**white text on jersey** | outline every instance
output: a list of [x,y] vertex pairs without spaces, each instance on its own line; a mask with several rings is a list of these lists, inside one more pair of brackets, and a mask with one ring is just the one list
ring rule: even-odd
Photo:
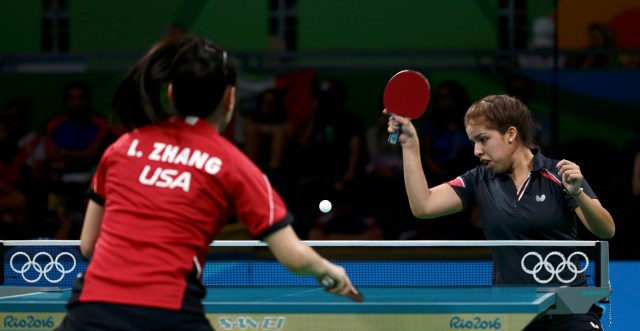
[[[165,163],[183,165],[202,170],[212,175],[216,174],[221,170],[222,162],[220,158],[212,156],[205,152],[187,147],[176,146],[160,142],[154,142],[152,152],[147,156],[147,160]],[[166,188],[182,188],[185,192],[189,192],[191,178],[192,174],[188,171],[182,171],[154,166],[152,171],[152,165],[145,165],[139,177],[139,182],[144,185]],[[144,157],[144,152],[137,150],[140,141],[134,138],[127,152],[127,156],[140,158]]]

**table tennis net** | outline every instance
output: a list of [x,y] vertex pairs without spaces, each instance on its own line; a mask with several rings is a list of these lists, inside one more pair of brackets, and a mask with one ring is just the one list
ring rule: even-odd
[[[583,286],[596,287],[608,283],[608,247],[606,242],[593,241],[588,242],[456,241],[308,241],[309,245],[327,259],[344,267],[354,283],[359,286],[425,287],[514,285],[539,286]],[[318,286],[314,277],[301,277],[292,273],[279,263],[265,244],[257,241],[221,241],[212,243],[202,273],[202,280],[205,286],[245,286],[249,287],[282,286]],[[77,274],[85,270],[88,262],[81,255],[77,241],[3,241],[2,246],[3,262],[2,285],[23,286],[51,286],[66,287],[71,285]]]

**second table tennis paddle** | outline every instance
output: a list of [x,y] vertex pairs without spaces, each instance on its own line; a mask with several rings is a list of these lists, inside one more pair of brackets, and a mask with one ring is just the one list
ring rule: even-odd
[[[383,103],[387,112],[412,119],[417,119],[424,113],[430,100],[430,85],[428,80],[421,73],[411,70],[404,70],[397,73],[390,79],[385,88],[383,96]],[[388,143],[396,144],[401,129],[399,128],[389,136]]]

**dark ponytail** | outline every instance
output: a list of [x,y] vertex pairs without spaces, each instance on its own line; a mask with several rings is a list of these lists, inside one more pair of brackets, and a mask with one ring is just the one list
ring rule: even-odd
[[130,129],[156,123],[169,115],[162,106],[161,97],[170,82],[173,86],[175,109],[179,115],[205,117],[214,112],[228,86],[236,86],[236,71],[227,52],[220,46],[210,41],[191,35],[186,35],[166,39],[155,45],[129,72],[117,88],[113,104],[114,113],[123,126]]

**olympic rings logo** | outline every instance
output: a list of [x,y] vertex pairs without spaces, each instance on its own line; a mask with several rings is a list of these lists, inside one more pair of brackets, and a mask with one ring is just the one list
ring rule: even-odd
[[[550,282],[555,277],[561,282],[567,284],[572,282],[577,278],[578,274],[585,272],[589,265],[588,257],[583,252],[573,252],[567,259],[562,253],[555,251],[551,252],[543,259],[539,253],[535,252],[530,252],[524,255],[521,261],[521,267],[526,273],[531,274],[538,283],[545,284]],[[530,256],[535,256],[539,261],[534,265],[532,269],[527,268],[524,261]],[[578,265],[572,262],[572,259],[577,256],[584,258],[585,263],[582,269],[578,269]],[[561,277],[561,273],[567,268],[574,275],[569,279],[565,279]],[[540,279],[538,274],[543,268],[551,275],[546,279]],[[558,265],[554,267],[553,264],[548,260],[554,256],[559,257],[561,261]]]
[[[76,266],[76,259],[70,252],[61,252],[54,259],[52,255],[46,252],[39,252],[32,259],[26,252],[15,252],[10,259],[10,266],[13,271],[21,275],[26,282],[31,283],[37,282],[44,276],[45,279],[51,283],[59,283],[66,275],[74,270]],[[14,265],[14,258],[19,256],[23,256],[26,258],[26,262],[18,270]],[[69,257],[73,263],[71,267],[68,270],[59,260],[65,256]],[[32,269],[39,274],[34,278],[29,276],[28,272]],[[60,274],[57,278],[50,278],[50,273],[54,268],[57,272],[53,272],[54,277],[58,273]]]

